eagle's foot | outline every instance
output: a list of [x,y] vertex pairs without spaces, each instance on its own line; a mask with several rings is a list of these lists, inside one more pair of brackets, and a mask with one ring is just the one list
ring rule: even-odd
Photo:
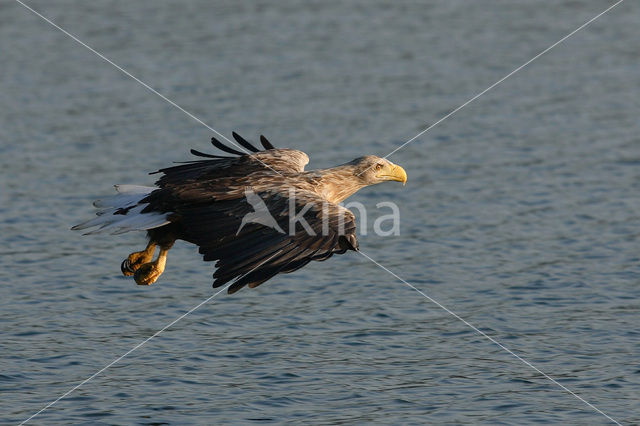
[[166,263],[167,249],[161,249],[160,253],[156,261],[144,263],[137,268],[134,274],[134,279],[138,285],[151,285],[157,280],[164,271]]
[[145,263],[138,267],[134,274],[134,279],[138,285],[150,285],[154,283],[160,276],[163,272],[163,268],[161,269],[158,267],[157,262],[149,262]]
[[138,252],[131,253],[121,264],[121,270],[124,276],[129,276],[134,275],[135,272],[144,264],[148,263],[152,260],[156,245],[153,243],[149,243],[145,250]]

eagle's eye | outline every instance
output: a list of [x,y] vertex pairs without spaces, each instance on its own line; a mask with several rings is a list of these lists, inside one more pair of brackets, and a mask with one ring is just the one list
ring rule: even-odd
[[384,166],[380,163],[377,163],[375,166],[375,170],[378,171],[382,169],[383,167]]

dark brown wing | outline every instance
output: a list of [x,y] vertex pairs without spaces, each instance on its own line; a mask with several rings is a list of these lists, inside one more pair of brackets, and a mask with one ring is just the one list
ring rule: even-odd
[[[204,180],[212,180],[224,178],[231,178],[250,175],[254,173],[269,174],[284,174],[302,172],[309,160],[307,155],[300,150],[267,148],[270,144],[265,144],[265,139],[261,141],[267,150],[261,151],[246,140],[235,133],[233,135],[239,144],[237,149],[228,146],[213,137],[211,143],[220,150],[233,155],[225,156],[204,153],[192,149],[191,153],[197,156],[208,158],[208,160],[196,160],[159,170],[150,174],[163,173],[163,175],[155,184],[161,188]],[[243,153],[239,149],[246,149],[248,153]]]
[[[206,261],[217,261],[213,287],[219,287],[233,280],[228,293],[233,293],[246,285],[256,287],[277,274],[295,271],[311,261],[326,260],[334,254],[341,254],[349,250],[357,250],[355,217],[350,211],[336,204],[329,203],[310,191],[295,191],[292,198],[288,188],[277,191],[273,190],[259,193],[245,192],[238,198],[223,200],[212,200],[211,196],[198,202],[193,198],[181,205],[174,205],[172,210],[176,213],[184,230],[183,239],[197,244]],[[290,228],[290,217],[299,215],[306,220],[310,229],[305,228],[299,220]],[[294,213],[290,214],[290,199],[293,199]],[[265,217],[265,207],[271,219]]]

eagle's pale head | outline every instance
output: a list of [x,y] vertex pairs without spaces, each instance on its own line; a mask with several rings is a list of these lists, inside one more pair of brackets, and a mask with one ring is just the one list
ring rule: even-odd
[[371,185],[388,181],[399,181],[405,184],[407,180],[407,175],[405,171],[402,167],[391,162],[389,160],[372,155],[369,155],[352,160],[349,164],[355,166],[354,175],[365,185]]
[[319,171],[322,176],[322,181],[323,185],[322,192],[325,198],[330,201],[336,203],[340,203],[359,190],[367,186],[389,181],[399,181],[404,184],[407,180],[407,174],[403,168],[383,158],[371,155],[360,157],[340,166]]

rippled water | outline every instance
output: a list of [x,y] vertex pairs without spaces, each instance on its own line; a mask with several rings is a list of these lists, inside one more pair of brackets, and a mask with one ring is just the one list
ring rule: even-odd
[[[409,172],[408,186],[387,184],[364,190],[353,198],[374,209],[377,202],[390,199],[402,207],[401,236],[361,236],[361,250],[499,341],[620,422],[640,424],[640,283],[640,126],[639,3],[627,1],[390,158]],[[262,132],[278,145],[301,149],[310,154],[312,167],[328,167],[367,153],[384,155],[607,7],[607,1],[447,1],[427,2],[153,2],[29,2],[39,11],[226,135],[235,130],[252,139]],[[294,423],[607,423],[605,418],[364,258],[353,252],[272,280],[255,290],[218,296],[32,420],[36,423],[141,424]],[[90,200],[111,192],[113,183],[153,183],[147,172],[188,157],[188,148],[207,149],[210,132],[13,1],[0,2],[0,238],[1,422],[19,423],[211,295],[212,265],[201,262],[194,247],[180,243],[171,251],[167,270],[158,283],[146,289],[119,275],[120,260],[144,244],[143,234],[83,237],[68,228],[91,214]]]

